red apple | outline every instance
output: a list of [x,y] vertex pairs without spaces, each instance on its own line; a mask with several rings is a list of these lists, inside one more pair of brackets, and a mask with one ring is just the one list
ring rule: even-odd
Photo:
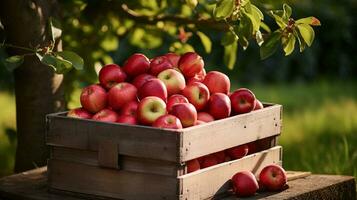
[[80,102],[83,108],[87,110],[92,113],[96,113],[105,108],[107,104],[107,94],[104,88],[103,88],[99,85],[95,84],[84,88],[82,91],[80,98]]
[[216,158],[216,157],[211,154],[210,155],[204,156],[201,163],[200,162],[201,169],[216,165],[217,163],[218,165],[218,162]]
[[167,69],[159,73],[157,77],[164,83],[167,89],[167,92],[169,96],[174,94],[181,93],[181,91],[185,88],[186,84],[185,83],[185,79],[183,75],[179,72],[173,69]]
[[238,159],[242,158],[248,154],[249,149],[247,144],[243,144],[245,145],[242,145],[228,149],[227,148],[226,153],[232,160],[236,159]]
[[196,159],[194,159],[186,162],[187,168],[187,173],[190,173],[196,171],[200,169],[200,164],[198,160]]
[[182,129],[182,125],[180,121],[176,116],[168,114],[164,115],[163,115],[156,119],[154,123],[151,125],[154,127],[161,128],[178,129]]
[[249,171],[243,171],[236,173],[231,179],[231,180],[233,187],[233,192],[239,197],[246,197],[254,195],[259,188],[259,186],[254,174]]
[[116,122],[118,118],[118,114],[115,112],[109,109],[104,109],[100,111],[93,116],[92,119],[97,121],[110,122]]
[[188,99],[190,103],[194,105],[197,111],[204,109],[210,97],[210,94],[208,89],[203,83],[197,82],[195,82],[188,85],[183,89],[182,94]]
[[209,113],[205,112],[198,112],[198,118],[197,116],[198,120],[199,120],[203,121],[207,123],[208,122],[214,121],[213,115],[212,117]]
[[216,159],[218,163],[222,163],[226,161],[226,156],[225,151],[222,151],[214,153],[211,155],[215,156]]
[[132,101],[127,103],[122,107],[122,109],[120,111],[120,115],[127,115],[131,116],[136,117],[137,115],[138,102],[136,101]]
[[79,118],[86,119],[90,119],[92,118],[92,114],[83,108],[78,108],[70,110],[67,114],[68,117]]
[[271,164],[263,168],[264,169],[260,172],[259,179],[260,183],[262,184],[264,188],[268,189],[270,191],[278,191],[283,189],[287,182],[287,176],[285,170],[280,166],[275,164]]
[[159,56],[152,59],[150,65],[150,74],[156,76],[161,72],[167,69],[172,69],[173,67],[173,66],[169,59],[165,56]]
[[140,89],[142,85],[143,85],[149,80],[156,78],[155,76],[148,74],[144,73],[146,74],[141,74],[136,77],[135,78],[132,82],[133,85],[138,89]]
[[206,72],[204,68],[201,71],[194,76],[193,77],[189,77],[187,80],[187,85],[190,84],[194,82],[203,82],[205,78],[206,74]]
[[155,96],[150,96],[141,100],[138,107],[137,114],[138,119],[141,124],[147,125],[151,125],[155,120],[161,116],[166,114],[166,105],[164,101],[160,98]]
[[258,110],[264,108],[263,104],[257,99],[256,98],[256,102],[255,105],[254,110]]
[[125,61],[123,68],[123,69],[127,75],[131,76],[129,77],[134,77],[147,72],[149,70],[150,66],[150,62],[148,58],[144,55],[139,53],[136,53],[132,55]]
[[148,80],[139,90],[138,95],[139,93],[139,99],[142,99],[149,96],[155,96],[160,98],[165,101],[166,101],[167,97],[167,89],[164,83],[159,79],[155,78],[155,79]]
[[204,62],[201,56],[194,52],[188,52],[181,56],[178,65],[179,68],[186,78],[195,76],[198,73],[204,68]]
[[199,120],[197,120],[195,124],[194,125],[194,126],[199,125],[207,123],[206,122]]
[[222,93],[215,93],[211,95],[211,96],[208,103],[208,108],[209,112],[214,118],[215,119],[221,119],[230,116],[231,110],[231,104],[230,100],[228,96]]
[[256,99],[254,94],[249,89],[243,88],[239,88],[241,89],[235,90],[230,96],[230,98],[231,102],[233,111],[238,114],[247,113],[253,110],[254,110],[255,105],[256,103]]
[[166,54],[163,56],[166,56],[169,60],[173,66],[173,67],[177,67],[178,65],[178,61],[179,63],[180,56],[174,53],[170,53],[172,52]]
[[108,103],[114,110],[118,110],[122,108],[126,103],[137,100],[137,90],[135,86],[129,83],[123,82],[121,83],[119,83],[110,89],[108,93]]
[[138,123],[136,117],[131,115],[122,115],[118,116],[118,118],[116,122],[119,123],[134,125],[137,125]]
[[227,75],[217,71],[210,71],[212,72],[208,72],[203,81],[203,82],[208,88],[211,94],[216,93],[225,93],[227,96],[230,90],[230,81]]
[[247,144],[248,146],[248,154],[252,154],[257,152],[257,147],[256,142],[251,142]]
[[118,83],[123,82],[124,82],[127,77],[126,73],[117,65],[115,64],[110,64],[106,65],[100,70],[99,75],[99,80],[101,85],[108,90]]
[[184,128],[185,127],[189,127],[195,125],[195,124],[197,120],[197,112],[195,108],[192,104],[188,103],[178,103],[174,105],[173,105],[171,110],[170,113],[171,114],[179,118]]
[[175,95],[170,96],[167,101],[167,110],[169,113],[171,109],[172,107],[172,106],[178,103],[189,103],[188,99],[182,95],[178,94],[173,94]]

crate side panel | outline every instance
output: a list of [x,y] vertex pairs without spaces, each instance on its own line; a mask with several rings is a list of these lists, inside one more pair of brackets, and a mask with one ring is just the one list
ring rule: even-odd
[[122,170],[117,170],[107,169],[70,162],[51,159],[49,162],[49,184],[50,188],[54,189],[74,192],[113,198],[133,200],[150,199],[178,199],[177,177],[175,178],[164,176],[140,173],[129,172]]
[[276,163],[277,164],[281,164],[280,152],[283,149],[279,146],[267,150],[254,154],[248,156],[238,160],[232,161],[208,168],[194,172],[190,174],[185,175],[178,177],[180,181],[181,187],[181,194],[180,198],[183,199],[198,200],[205,199],[221,195],[221,194],[226,192],[229,188],[229,181],[234,174],[240,171],[246,170],[251,171],[257,176],[265,165]]
[[[118,164],[118,168],[125,171],[145,173],[162,175],[166,176],[177,177],[177,171],[181,168],[174,162],[165,161],[143,158],[139,158],[135,157],[118,155],[119,160]],[[98,160],[98,152],[73,149],[61,147],[51,146],[51,158],[53,159],[71,162],[93,166],[100,167]]]
[[194,127],[185,130],[182,134],[183,139],[180,158],[182,162],[186,161],[205,155],[243,144],[264,138],[279,135],[281,131],[281,116],[280,111],[282,107],[279,105],[274,105],[266,108],[241,115],[236,116]]
[[179,135],[177,132],[160,129],[148,128],[140,126],[132,126],[110,123],[97,122],[91,120],[75,119],[61,116],[49,115],[48,118],[47,123],[48,131],[47,129],[46,141],[48,145],[56,146],[60,146],[85,150],[94,151],[98,151],[99,142],[109,140],[118,144],[119,148],[119,153],[125,155],[171,161],[178,161],[179,149],[177,148],[179,141]]

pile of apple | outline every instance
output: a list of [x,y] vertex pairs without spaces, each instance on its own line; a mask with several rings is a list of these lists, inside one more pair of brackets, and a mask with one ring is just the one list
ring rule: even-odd
[[122,67],[115,64],[104,65],[99,73],[99,80],[100,84],[94,84],[84,88],[81,93],[80,100],[82,108],[74,109],[68,112],[68,116],[95,120],[99,121],[130,124],[134,125],[138,124],[162,128],[180,129],[205,123],[215,120],[226,118],[232,115],[245,113],[264,107],[261,103],[249,89],[242,88],[230,93],[230,79],[224,74],[217,71],[206,72],[204,68],[204,62],[201,56],[194,52],[188,52],[181,56],[171,53],[156,57],[150,60],[144,55],[137,53],[132,55],[127,59]]
[[278,165],[272,164],[264,167],[259,175],[259,182],[251,171],[242,171],[235,174],[231,179],[232,187],[234,195],[235,194],[239,197],[246,197],[254,195],[258,191],[280,191],[287,188],[287,175],[284,169]]

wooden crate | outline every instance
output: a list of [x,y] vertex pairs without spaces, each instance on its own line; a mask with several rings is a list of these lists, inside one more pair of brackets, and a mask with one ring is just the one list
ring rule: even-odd
[[[281,147],[271,147],[276,145],[275,138],[281,133],[282,114],[281,116],[282,106],[270,104],[263,109],[201,125],[178,130],[163,129],[141,126],[135,126],[101,122],[90,120],[69,118],[63,113],[52,114],[47,117],[47,136],[46,140],[51,149],[51,157],[49,161],[49,184],[52,189],[68,191],[114,198],[129,199],[205,199],[221,193],[227,189],[227,180],[236,172],[242,170],[251,170],[257,173],[261,167],[271,163],[281,163]],[[224,163],[188,174],[186,174],[186,161],[243,144],[258,140],[268,141],[267,150],[237,160]]]

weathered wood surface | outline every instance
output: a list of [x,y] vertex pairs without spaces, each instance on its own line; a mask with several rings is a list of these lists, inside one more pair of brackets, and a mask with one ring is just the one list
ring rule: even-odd
[[[349,176],[329,175],[311,175],[304,178],[293,180],[289,182],[289,189],[283,191],[278,193],[265,193],[259,194],[251,198],[244,198],[247,199],[352,199],[356,199],[356,183],[354,177]],[[0,179],[0,199],[11,200],[80,200],[81,198],[67,195],[50,193],[48,192],[47,181],[47,169],[45,167],[14,175]],[[225,200],[236,200],[234,196],[223,198]]]

